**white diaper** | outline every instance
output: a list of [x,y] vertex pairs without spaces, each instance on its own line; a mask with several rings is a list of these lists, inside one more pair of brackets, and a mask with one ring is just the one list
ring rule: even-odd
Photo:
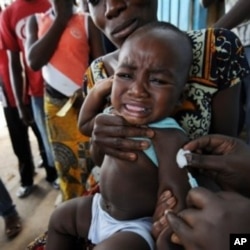
[[104,240],[108,238],[115,233],[121,231],[128,231],[133,232],[139,235],[145,239],[149,245],[151,250],[155,249],[155,244],[153,239],[151,235],[152,217],[144,217],[139,219],[131,220],[117,220],[113,218],[106,212],[102,209],[100,204],[101,198],[101,194],[97,193],[93,198],[92,207],[92,217],[91,224],[88,235],[88,239],[94,244],[97,244]]

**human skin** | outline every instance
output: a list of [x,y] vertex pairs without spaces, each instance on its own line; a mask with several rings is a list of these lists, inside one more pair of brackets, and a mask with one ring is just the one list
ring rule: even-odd
[[[250,166],[249,162],[250,148],[246,143],[237,138],[214,134],[201,137],[195,140],[188,142],[183,148],[192,152],[185,155],[190,168],[197,168],[201,169],[217,182],[226,192],[213,193],[202,188],[191,190],[187,197],[187,204],[189,208],[180,213],[178,217],[172,213],[164,214],[164,211],[175,206],[176,200],[170,191],[163,192],[159,199],[157,214],[157,220],[153,226],[153,236],[158,239],[158,244],[166,243],[166,239],[169,232],[169,224],[176,234],[172,238],[174,242],[178,243],[182,242],[186,249],[195,249],[199,246],[203,249],[228,249],[226,240],[228,236],[226,234],[231,232],[244,233],[248,233],[250,229],[249,227],[248,214],[250,202],[249,198],[250,194],[249,184],[250,178]],[[210,237],[217,237],[216,235],[222,235],[221,240],[209,242]],[[214,236],[209,233],[209,238],[208,240],[206,230],[214,233]],[[218,245],[212,246],[216,241]]]
[[[128,123],[134,126],[143,126],[162,119],[169,116],[177,104],[182,93],[190,65],[192,56],[190,42],[186,36],[170,29],[157,29],[152,31],[148,28],[136,32],[136,36],[129,37],[124,43],[120,52],[118,65],[115,71],[113,80],[97,84],[92,90],[86,98],[83,106],[82,119],[84,126],[82,127],[83,131],[90,129],[88,124],[103,107],[112,85],[111,100],[112,106],[116,115],[123,117]],[[143,182],[149,177],[147,188],[141,182],[141,178],[138,177],[137,171],[141,171],[140,166],[145,166],[146,162],[143,165],[141,159],[144,159],[144,153],[139,152],[139,157],[134,163],[120,160],[116,158],[106,155],[102,164],[102,158],[100,161],[100,152],[92,154],[95,161],[98,155],[98,162],[101,166],[102,172],[100,183],[100,188],[104,197],[109,197],[110,215],[115,216],[120,207],[128,207],[127,215],[123,214],[119,219],[127,219],[132,218],[137,214],[142,214],[147,215],[151,214],[155,206],[156,186],[159,185],[159,194],[166,188],[166,183],[172,183],[172,179],[177,183],[179,178],[177,173],[173,179],[165,176],[171,176],[175,172],[180,172],[179,175],[183,176],[176,165],[169,162],[175,162],[175,156],[178,149],[178,145],[182,145],[186,139],[182,140],[180,136],[171,130],[172,136],[168,135],[168,142],[163,142],[168,134],[167,129],[161,130],[157,130],[156,135],[152,140],[156,150],[160,162],[168,162],[167,169],[163,171],[159,165],[159,183],[153,177],[156,173],[154,168],[151,169],[148,161],[148,167],[144,169]],[[129,174],[130,182],[123,185],[124,194],[117,193],[118,197],[112,193],[118,183],[123,183],[123,180]],[[138,202],[135,207],[135,201],[144,196],[143,193],[147,193],[147,201]],[[126,194],[131,194],[123,201],[127,204],[118,204],[121,202],[119,197],[126,197]],[[185,50],[187,57],[184,61],[181,55]],[[183,39],[182,47],[175,41]],[[161,160],[171,154],[174,158]],[[174,185],[176,190],[183,185]],[[178,74],[181,68],[184,74]],[[161,144],[165,144],[163,148],[159,149]],[[167,146],[171,144],[172,150]],[[129,204],[134,204],[130,209]],[[135,167],[127,167],[128,164]],[[137,176],[135,181],[133,176]],[[183,199],[186,196],[181,195]],[[163,151],[167,150],[168,154]]]
[[193,168],[202,169],[204,174],[206,174],[221,186],[222,190],[231,191],[235,191],[240,193],[250,198],[250,188],[249,184],[250,180],[250,163],[249,165],[250,148],[245,142],[240,139],[221,135],[207,135],[191,141],[184,146],[184,149],[191,151],[191,153],[186,155],[189,167]]
[[[161,120],[169,115],[177,104],[185,84],[192,57],[192,53],[189,40],[183,33],[161,28],[156,29],[150,28],[138,32],[123,44],[119,57],[119,63],[114,76],[111,95],[111,102],[116,112],[126,120],[135,126],[140,126]],[[122,221],[131,220],[153,216],[158,196],[164,189],[173,189],[179,201],[176,207],[176,211],[180,211],[184,206],[185,197],[189,188],[186,171],[177,167],[175,157],[178,150],[187,140],[186,134],[182,130],[173,127],[169,128],[155,129],[155,136],[152,141],[157,157],[158,163],[156,167],[144,152],[138,152],[138,159],[133,162],[123,161],[111,156],[105,155],[101,168],[100,180],[101,206],[112,218]],[[51,219],[48,236],[47,249],[69,249],[71,237],[66,238],[64,234],[72,236],[78,235],[84,238],[88,236],[89,216],[90,212],[84,213],[89,207],[89,197],[83,197],[78,204],[68,203],[54,213]],[[145,247],[145,240],[129,230],[121,230],[96,245],[95,249],[144,249],[149,249],[148,243]],[[94,87],[85,100],[83,108],[84,119],[88,122],[102,106],[111,84],[101,84]],[[62,218],[70,213],[70,217],[76,217],[73,221],[58,221],[58,217]],[[185,74],[178,74],[181,68]],[[185,50],[186,58],[181,57]],[[78,207],[81,214],[75,212]],[[62,236],[65,237],[62,245],[61,240]],[[176,44],[176,40],[182,42]],[[88,199],[87,204],[83,201]]]
[[95,1],[91,0],[93,1],[88,1],[88,7],[90,15],[94,23],[119,49],[123,43],[129,35],[133,33],[137,28],[141,27],[146,24],[153,21],[157,21],[157,1],[151,0],[132,0],[126,1],[122,0],[116,1],[110,0],[106,1],[100,0]]
[[[95,1],[88,1],[87,5],[89,13],[95,25],[119,48],[129,34],[141,26],[157,19],[157,1],[153,0],[120,0],[116,1],[108,0],[99,0]],[[95,119],[93,123],[93,131],[89,135],[94,143],[99,146],[100,151],[113,156],[132,161],[137,159],[136,151],[144,149],[148,147],[148,142],[144,140],[140,141],[135,141],[127,138],[132,137],[140,137],[145,136],[151,138],[154,136],[154,132],[146,128],[135,128],[130,126],[125,120],[118,116],[114,116],[110,117],[105,114],[99,114]],[[240,83],[239,86],[235,86],[219,92],[213,99],[212,108],[212,115],[211,132],[236,136],[238,132],[239,104],[237,96],[239,96],[240,90]],[[117,51],[104,56],[103,60],[105,64],[105,68],[110,76],[114,74],[114,69],[117,64],[118,52]],[[231,112],[224,112],[224,110],[231,110]],[[224,126],[225,123],[230,124],[230,126]],[[230,101],[235,99],[235,102]]]
[[[27,25],[27,34],[28,34],[26,43],[27,59],[30,66],[34,71],[39,70],[46,64],[48,63],[57,47],[60,40],[62,34],[67,24],[71,18],[73,14],[73,10],[74,2],[73,0],[65,1],[61,0],[57,1],[50,0],[55,15],[55,19],[49,30],[43,38],[38,39],[38,25],[37,20],[35,15],[31,16],[28,20]],[[43,55],[42,57],[39,55]]]
[[[55,14],[55,19],[53,23],[47,33],[40,39],[38,39],[38,24],[35,15],[30,17],[27,22],[27,37],[26,46],[27,56],[27,60],[31,68],[35,71],[41,69],[44,65],[48,63],[57,47],[63,33],[74,12],[74,0],[56,0],[51,0],[52,7]],[[103,53],[102,47],[100,43],[101,39],[100,33],[93,24],[90,19],[88,22],[88,32],[90,33],[89,37],[91,46],[90,47],[91,51],[90,52],[92,58],[96,58],[102,55]],[[42,57],[39,55],[43,55]]]
[[[188,59],[183,62],[180,51],[185,51],[175,41],[183,39],[171,31],[142,31],[135,37],[130,38],[123,45],[119,55],[119,62],[115,72],[111,95],[111,102],[116,112],[132,125],[141,126],[157,121],[169,116],[179,100],[185,81],[185,75],[178,74],[180,68],[185,69],[189,69]],[[118,196],[126,197],[126,193],[131,194],[124,201],[128,204],[133,204],[146,194],[146,200],[137,203],[143,204],[143,206],[139,205],[139,209],[134,210],[134,205],[129,209],[136,211],[136,214],[144,213],[145,209],[150,207],[154,211],[156,194],[151,193],[155,189],[145,191],[141,190],[140,179],[134,169],[140,169],[141,161],[144,157],[141,155],[134,167],[127,169],[128,162],[117,159],[106,155],[101,168],[103,173],[105,167],[105,181],[100,180],[100,189],[105,192],[106,197],[112,197],[112,193],[118,183],[122,183],[122,179],[125,175],[129,174],[130,183],[123,183],[124,194]],[[179,170],[175,162],[175,156],[178,148],[186,139],[182,140],[180,135],[174,130],[169,131],[174,135],[170,135],[168,129],[163,129],[163,131],[156,129],[155,136],[152,140],[156,151],[159,162],[158,187],[158,192],[161,193],[167,186],[172,185],[171,189],[175,190],[180,202],[184,198],[182,190],[187,190],[188,188],[186,173]],[[148,178],[148,185],[152,185],[155,181],[153,177],[155,170],[148,168],[144,168],[143,178],[143,182]],[[118,202],[111,211],[115,208],[126,207],[125,204],[120,205],[120,200],[117,196],[116,201]],[[183,41],[182,45],[188,52],[188,48]],[[146,205],[150,200],[154,201],[150,206]],[[191,53],[189,53],[189,63],[191,60]],[[183,207],[183,202],[178,208]],[[113,182],[113,188],[109,188]],[[171,144],[171,149],[167,146]],[[187,76],[188,70],[185,70]],[[162,146],[164,143],[164,151]],[[150,175],[149,171],[153,171]],[[110,181],[106,180],[110,177]]]
[[[189,191],[187,198],[187,204],[189,208],[182,211],[177,215],[170,212],[166,214],[169,225],[175,234],[171,236],[173,242],[182,244],[186,250],[199,250],[197,249],[208,250],[212,249],[214,250],[229,249],[229,242],[230,234],[234,233],[237,234],[245,234],[250,232],[250,221],[249,217],[250,199],[247,198],[237,193],[231,192],[225,192],[213,193],[210,191],[203,188],[196,188]],[[166,240],[165,237],[158,239]],[[159,240],[158,244],[161,244]]]
[[[42,38],[38,38],[38,26],[37,19],[35,15],[30,16],[27,21],[27,37],[25,46],[27,61],[30,67],[35,71],[39,70],[49,62],[57,48],[60,41],[61,37],[73,15],[74,15],[75,1],[73,0],[51,0],[51,5],[55,14],[55,18],[53,23],[50,28]],[[103,55],[104,51],[101,42],[101,36],[100,32],[94,25],[90,18],[89,18],[87,22],[87,29],[89,34],[90,54],[90,59],[98,58],[99,56]],[[75,92],[76,99],[74,102],[74,106],[76,110],[80,110],[81,105],[83,101],[82,93],[80,87],[79,90]]]
[[[238,0],[234,6],[231,9],[212,25],[214,27],[220,27],[228,29],[231,29],[237,26],[246,20],[247,20],[250,18],[250,14],[249,10],[250,6],[250,1],[242,0]],[[205,8],[209,7],[212,3],[216,2],[216,0],[200,0],[201,3]]]

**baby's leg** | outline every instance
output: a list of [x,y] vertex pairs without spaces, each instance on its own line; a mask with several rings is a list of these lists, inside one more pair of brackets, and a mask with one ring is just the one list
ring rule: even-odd
[[57,249],[64,250],[72,250],[75,243],[79,238],[87,239],[89,229],[91,221],[92,196],[86,196],[72,199],[64,202],[59,206],[55,209],[50,218],[49,225],[48,236],[46,246],[46,250],[53,250]]
[[152,250],[149,245],[144,238],[140,236],[140,235],[133,232],[125,231],[121,232],[118,232],[112,235],[112,236],[95,246],[94,250],[105,250],[109,249],[116,250],[139,250],[137,249],[144,250]]

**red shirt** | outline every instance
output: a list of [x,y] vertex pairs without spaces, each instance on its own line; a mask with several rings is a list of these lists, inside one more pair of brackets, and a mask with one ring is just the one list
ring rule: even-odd
[[43,84],[44,82],[40,71],[34,71],[27,66],[24,54],[25,31],[25,26],[27,17],[35,13],[44,12],[50,8],[50,4],[48,0],[32,0],[28,1],[24,0],[16,0],[2,12],[1,16],[0,25],[0,34],[1,36],[0,49],[9,50],[16,52],[19,51],[22,55],[26,80],[29,87],[29,94],[33,96],[43,96]]

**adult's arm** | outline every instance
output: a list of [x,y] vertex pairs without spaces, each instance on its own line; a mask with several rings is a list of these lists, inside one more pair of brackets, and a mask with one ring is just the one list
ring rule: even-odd
[[30,125],[33,121],[32,114],[31,115],[29,108],[28,110],[25,104],[25,94],[27,86],[25,86],[25,82],[23,76],[23,68],[21,62],[20,52],[19,51],[13,52],[15,51],[10,51],[8,50],[7,52],[9,60],[9,67],[10,79],[12,90],[14,94],[15,99],[19,114],[20,117],[26,125]]
[[[233,7],[218,20],[217,21],[214,25],[213,23],[213,27],[218,27],[222,28],[231,29],[237,26],[246,20],[249,20],[250,18],[250,10],[249,12],[250,6],[250,1],[244,0],[238,0]],[[211,4],[215,2],[215,0],[200,0],[201,5],[206,8],[210,6]]]
[[219,27],[229,29],[231,29],[237,26],[243,22],[243,21],[248,20],[250,19],[250,10],[249,12],[250,6],[250,1],[244,0],[238,0],[234,6],[213,25],[215,27]]
[[224,134],[230,136],[237,136],[239,129],[240,111],[241,83],[231,87],[218,92],[214,97],[212,101],[212,119],[210,133]]
[[72,3],[69,1],[56,1],[57,5],[57,14],[53,23],[50,28],[45,34],[45,35],[38,40],[38,26],[35,14],[29,18],[27,22],[26,31],[27,37],[26,44],[25,49],[26,47],[26,58],[29,65],[33,70],[39,70],[49,61],[57,47],[58,43],[65,28],[67,24],[73,13]]

